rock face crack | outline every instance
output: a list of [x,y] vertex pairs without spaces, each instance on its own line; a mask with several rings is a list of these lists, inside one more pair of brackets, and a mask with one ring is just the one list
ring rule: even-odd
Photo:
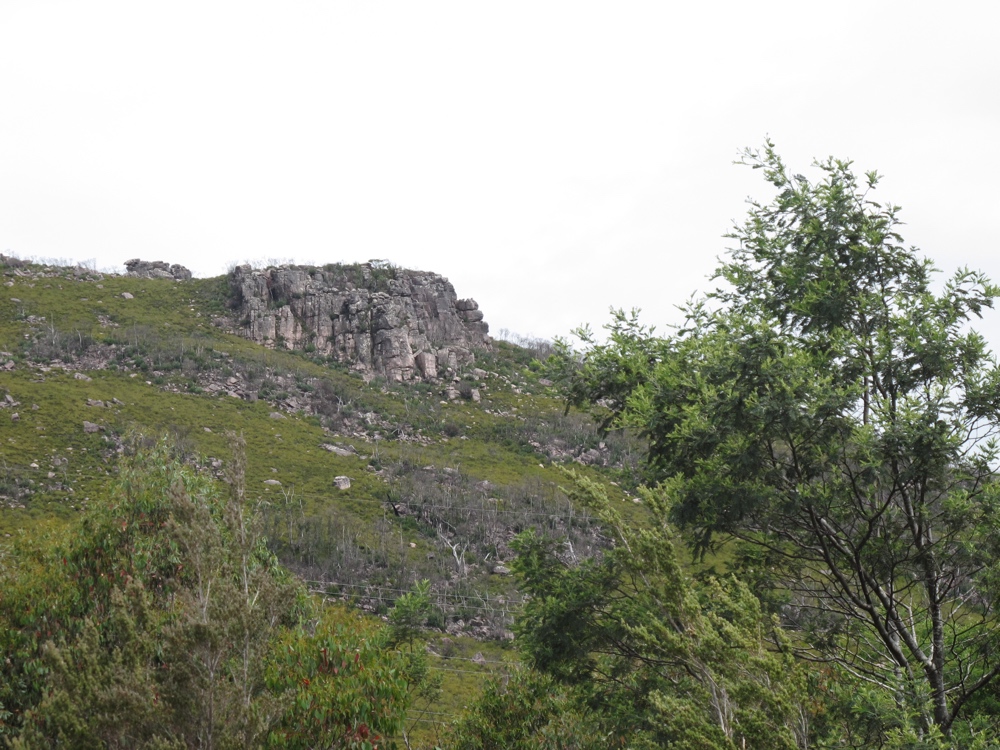
[[285,266],[256,270],[247,265],[236,267],[230,275],[231,287],[237,303],[241,334],[261,345],[314,352],[353,366],[367,376],[381,376],[390,381],[433,380],[449,377],[474,363],[474,351],[492,348],[489,329],[474,299],[458,299],[451,282],[438,274],[393,268],[381,262],[351,265],[329,265],[321,267]]

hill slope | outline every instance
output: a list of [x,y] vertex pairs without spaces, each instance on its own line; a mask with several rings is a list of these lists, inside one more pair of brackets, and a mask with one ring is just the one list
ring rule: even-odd
[[[519,596],[507,574],[512,536],[529,527],[567,538],[567,555],[585,557],[599,549],[603,538],[594,520],[573,506],[560,489],[558,464],[577,460],[629,480],[638,449],[623,436],[600,438],[585,415],[564,413],[562,404],[538,373],[537,357],[545,352],[491,341],[475,302],[448,297],[455,313],[436,329],[429,322],[435,297],[414,295],[412,279],[421,279],[425,291],[442,278],[371,266],[329,266],[324,269],[238,269],[230,277],[182,280],[109,275],[78,268],[40,266],[4,258],[0,307],[0,534],[31,533],[71,523],[92,497],[102,492],[130,435],[171,434],[197,469],[221,481],[230,457],[230,432],[242,433],[246,440],[248,494],[261,505],[270,546],[316,592],[381,614],[418,581],[428,579],[434,608],[428,622],[438,634],[434,654],[468,660],[448,672],[442,715],[460,705],[487,662],[501,660],[496,647],[465,645],[464,636],[505,641]],[[285,331],[287,335],[259,336],[264,330]],[[265,289],[267,299],[252,296],[253,288]],[[492,655],[468,662],[477,651]]]

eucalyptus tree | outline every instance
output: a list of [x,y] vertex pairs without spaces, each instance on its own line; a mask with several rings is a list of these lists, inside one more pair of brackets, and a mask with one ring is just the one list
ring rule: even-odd
[[[1000,676],[997,588],[998,533],[997,430],[1000,413],[1000,373],[983,337],[969,327],[999,293],[982,273],[961,269],[945,284],[936,283],[932,263],[902,241],[898,208],[872,199],[880,176],[873,172],[856,178],[849,161],[817,161],[818,181],[790,172],[768,141],[762,149],[744,151],[741,162],[761,171],[776,193],[770,202],[751,202],[747,218],[728,235],[735,244],[716,271],[720,289],[688,306],[685,324],[661,338],[619,313],[608,344],[593,345],[568,380],[571,402],[609,407],[617,424],[637,425],[649,439],[647,472],[700,555],[727,541],[743,550],[744,574],[780,593],[784,623],[797,629],[796,648],[803,658],[832,663],[893,699],[897,720],[921,737],[950,734]],[[630,363],[622,376],[616,362]]]

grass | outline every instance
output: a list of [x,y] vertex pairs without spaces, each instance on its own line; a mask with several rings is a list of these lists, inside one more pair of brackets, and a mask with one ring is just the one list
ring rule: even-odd
[[[600,544],[600,530],[568,507],[560,466],[581,451],[607,442],[606,454],[622,461],[621,470],[577,467],[586,474],[600,479],[634,477],[638,442],[630,436],[599,437],[586,415],[564,413],[562,401],[541,378],[537,360],[546,352],[498,342],[494,351],[478,355],[477,366],[490,374],[468,384],[480,391],[481,400],[445,401],[440,387],[422,383],[389,386],[377,380],[367,383],[344,367],[306,353],[265,349],[229,331],[226,277],[180,282],[109,276],[67,268],[8,264],[0,273],[11,286],[0,286],[0,351],[9,352],[17,367],[0,371],[0,401],[9,394],[16,403],[0,411],[0,534],[40,537],[52,531],[69,531],[89,499],[104,492],[122,448],[132,434],[170,434],[196,468],[222,480],[230,455],[229,432],[242,433],[247,444],[247,494],[258,506],[272,546],[287,565],[307,579],[405,589],[421,578],[431,579],[441,603],[515,595],[512,579],[492,572],[493,564],[504,561],[512,534],[533,524],[554,535],[570,534],[582,548]],[[432,635],[432,650],[463,666],[443,673],[443,695],[413,729],[414,747],[434,741],[442,720],[456,714],[495,666],[468,661],[481,651],[487,663],[511,658],[505,642],[474,640],[462,634],[458,621],[472,622],[474,612],[456,604],[443,608],[440,625],[454,633]],[[258,399],[213,394],[207,386],[233,376]],[[478,630],[500,636],[510,624],[498,618]],[[608,487],[612,497],[626,500],[629,480]],[[643,508],[622,502],[624,513],[641,520]],[[323,448],[330,443],[355,451],[344,457]],[[333,484],[336,476],[350,477],[350,488],[342,491]],[[391,596],[371,611],[377,616],[391,605]],[[419,510],[396,515],[392,503]],[[84,421],[99,425],[98,432],[84,432]]]

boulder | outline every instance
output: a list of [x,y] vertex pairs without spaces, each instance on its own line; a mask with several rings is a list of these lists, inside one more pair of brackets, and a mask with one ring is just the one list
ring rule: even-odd
[[322,448],[339,456],[346,457],[354,456],[355,452],[352,450],[343,448],[330,444],[321,444]]
[[161,261],[144,261],[140,259],[126,260],[126,275],[139,278],[164,278],[182,281],[192,279],[192,272],[185,267],[178,264],[171,264]]

